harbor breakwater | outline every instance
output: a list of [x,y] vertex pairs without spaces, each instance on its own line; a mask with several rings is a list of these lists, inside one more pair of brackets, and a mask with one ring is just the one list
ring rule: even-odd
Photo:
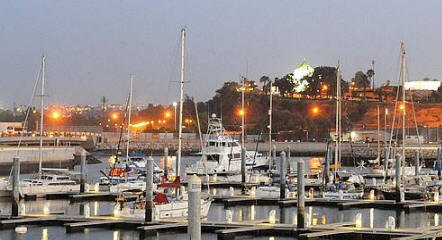
[[[272,144],[275,148],[278,156],[281,151],[286,151],[290,149],[291,156],[325,156],[327,149],[327,142],[273,142]],[[365,159],[376,159],[378,156],[378,150],[377,143],[352,143],[344,142],[341,147],[343,165],[354,166],[354,160]],[[164,148],[167,147],[170,155],[174,153],[178,147],[178,139],[158,140],[138,141],[130,142],[130,149],[133,151],[142,152],[148,154],[152,154],[159,155],[163,154]],[[433,144],[422,144],[421,146],[415,145],[407,146],[405,151],[407,160],[411,160],[415,157],[416,151],[420,151],[420,156],[426,160],[431,162],[436,159],[437,149],[441,145]],[[183,153],[188,155],[200,152],[200,141],[195,139],[184,139],[182,147]],[[247,142],[245,146],[247,150],[256,150],[265,154],[269,151],[269,146],[268,142]],[[96,150],[112,153],[116,153],[117,144],[107,144],[96,145]],[[120,148],[122,152],[126,147],[125,143],[121,143]],[[384,146],[381,143],[381,158],[384,156],[383,150]],[[329,144],[334,148],[334,143]],[[396,150],[400,152],[400,147]]]
[[[79,146],[63,147],[51,147],[45,146],[42,151],[43,161],[42,166],[45,167],[66,168],[67,167],[72,168],[78,161],[81,151],[85,149]],[[21,147],[18,155],[20,159],[20,167],[21,173],[33,173],[38,171],[39,159],[39,155],[40,151],[38,147]],[[11,169],[13,157],[17,156],[17,147],[0,147],[0,175],[8,175]],[[92,159],[87,162],[93,162],[93,157]]]

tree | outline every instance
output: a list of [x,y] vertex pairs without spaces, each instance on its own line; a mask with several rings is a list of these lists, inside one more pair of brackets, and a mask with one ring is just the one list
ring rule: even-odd
[[[336,67],[321,66],[315,68],[313,73],[310,77],[308,76],[304,77],[308,84],[305,90],[302,94],[317,96],[320,92],[321,86],[326,84],[328,87],[327,95],[335,95],[337,87],[336,75]],[[348,83],[341,78],[341,92],[344,93],[348,90]]]
[[261,77],[259,81],[259,82],[263,84],[263,88],[262,89],[264,93],[270,92],[269,91],[269,85],[271,81],[271,79],[267,76],[265,75]]
[[366,90],[370,83],[370,82],[366,74],[365,74],[361,71],[359,71],[355,73],[354,81],[356,85],[356,87],[361,88],[363,88],[363,95],[364,101],[366,98]]
[[374,77],[375,73],[373,69],[368,69],[366,73],[367,77],[372,83],[373,89],[374,87]]
[[293,93],[295,87],[292,80],[293,78],[293,74],[291,73],[286,75],[282,78],[275,78],[274,85],[277,86],[281,94],[281,96],[285,96]]

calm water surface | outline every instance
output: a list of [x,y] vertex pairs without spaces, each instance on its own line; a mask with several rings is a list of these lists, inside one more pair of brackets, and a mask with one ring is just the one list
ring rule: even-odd
[[[337,208],[319,207],[306,207],[306,213],[310,216],[308,220],[310,225],[317,225],[340,222],[354,222],[358,213],[362,213],[362,224],[364,227],[381,228],[385,228],[388,217],[392,216],[396,218],[396,225],[400,227],[411,228],[439,225],[442,220],[442,214],[415,212],[411,213],[399,212],[392,210],[370,209],[352,210],[338,210]],[[43,240],[54,239],[60,239],[73,240],[82,239],[101,240],[110,239],[114,240],[133,239],[139,239],[138,232],[129,230],[87,229],[84,232],[67,234],[64,227],[48,227],[28,226],[28,232],[23,235],[16,234],[14,229],[0,230],[0,240],[7,239],[39,239]],[[86,216],[113,215],[114,202],[91,201],[93,202],[71,203],[66,200],[40,200],[38,201],[28,201],[23,203],[25,207],[26,214],[62,214],[72,216]],[[238,206],[225,208],[223,204],[212,204],[207,220],[224,221],[226,217],[226,210],[231,210],[233,214],[233,221],[237,222],[268,219],[270,211],[275,210],[278,221],[290,224],[296,224],[296,207],[280,208],[277,206]],[[105,167],[106,161],[100,164],[88,165],[88,177],[90,183],[96,182],[100,176],[99,171]],[[179,233],[162,233],[157,237],[145,239],[187,239],[187,235]],[[11,211],[11,205],[9,200],[5,199],[0,199],[0,215],[9,215]],[[258,238],[250,236],[242,236],[236,239],[291,239],[293,238],[264,237]],[[199,159],[196,157],[185,157],[183,160],[183,168],[193,162]],[[216,239],[216,234],[203,234],[203,239]],[[105,160],[108,156],[99,156],[100,160]],[[158,159],[155,160],[159,163]]]

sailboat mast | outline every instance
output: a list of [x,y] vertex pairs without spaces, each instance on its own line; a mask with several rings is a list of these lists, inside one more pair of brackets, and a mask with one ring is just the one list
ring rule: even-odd
[[269,132],[269,163],[272,163],[272,108],[273,102],[272,104],[273,98],[272,100],[273,90],[272,92],[273,86],[272,81],[270,81],[270,95],[269,112],[268,110],[269,118],[269,126],[268,124]]
[[130,90],[128,104],[128,113],[127,132],[127,136],[126,155],[126,161],[130,160],[129,159],[129,153],[130,135],[131,117],[132,102],[133,96],[133,74],[130,74]]
[[337,166],[338,162],[340,148],[339,143],[340,145],[340,67],[338,63],[336,78],[337,78],[336,97],[336,126],[335,152],[334,171],[334,179],[336,179]]
[[41,69],[42,73],[41,78],[41,82],[40,103],[40,128],[39,157],[39,161],[38,176],[40,180],[42,173],[43,148],[43,136],[44,116],[44,95],[45,79],[46,63],[46,59],[44,55],[42,58],[42,64]]
[[405,91],[406,71],[406,63],[404,43],[401,43],[401,74],[402,80],[401,78],[402,90],[402,140],[402,171],[404,175],[405,157],[405,137],[406,117],[406,106]]
[[380,164],[381,151],[380,140],[380,108],[378,104],[377,109],[377,158],[379,161]]
[[177,156],[176,167],[176,176],[180,176],[181,151],[182,149],[182,127],[183,113],[184,91],[184,64],[185,56],[184,58],[185,50],[185,34],[186,36],[185,28],[181,29],[181,62],[180,83],[180,92],[179,109],[179,113],[178,144]]
[[245,111],[244,107],[245,93],[245,87],[246,89],[245,82],[246,78],[244,76],[242,79],[242,87],[241,104],[241,142],[242,148],[244,148],[245,134]]

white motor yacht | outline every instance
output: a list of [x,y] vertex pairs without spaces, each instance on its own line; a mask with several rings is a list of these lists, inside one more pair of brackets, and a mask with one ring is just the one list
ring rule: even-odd
[[[239,142],[231,136],[227,134],[225,129],[223,128],[221,119],[217,118],[214,113],[209,120],[209,124],[207,134],[202,152],[201,151],[202,157],[197,163],[186,169],[186,174],[197,174],[201,175],[205,174],[236,173],[240,172],[241,168],[241,146]],[[246,168],[254,168],[268,165],[268,159],[261,154],[254,151],[246,151]]]

